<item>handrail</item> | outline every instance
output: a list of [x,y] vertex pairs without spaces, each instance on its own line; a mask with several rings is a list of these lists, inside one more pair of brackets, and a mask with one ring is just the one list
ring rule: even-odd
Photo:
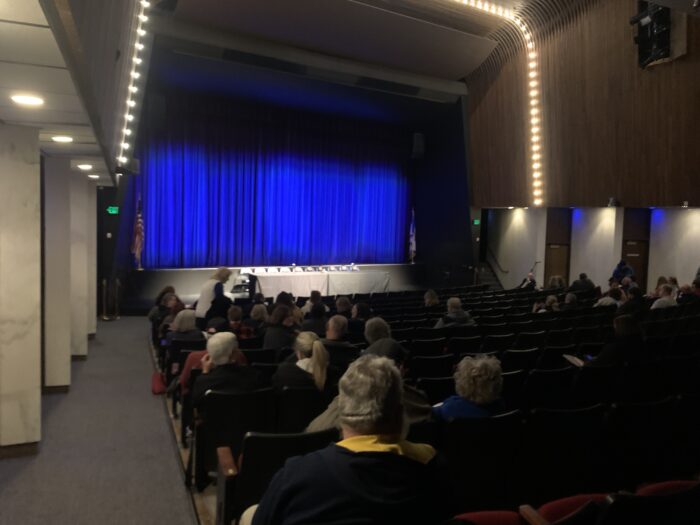
[[534,263],[530,270],[531,273],[534,273],[535,267],[543,261],[534,261]]
[[493,252],[490,247],[487,246],[487,251],[488,253],[496,264],[500,272],[505,273],[505,274],[509,273],[509,270],[504,269],[498,260]]

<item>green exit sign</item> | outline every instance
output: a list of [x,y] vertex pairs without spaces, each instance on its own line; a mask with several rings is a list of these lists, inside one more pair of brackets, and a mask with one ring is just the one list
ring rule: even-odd
[[111,215],[118,215],[119,213],[119,207],[117,206],[108,206],[106,209],[107,213]]
[[480,225],[480,219],[473,219],[473,225]]

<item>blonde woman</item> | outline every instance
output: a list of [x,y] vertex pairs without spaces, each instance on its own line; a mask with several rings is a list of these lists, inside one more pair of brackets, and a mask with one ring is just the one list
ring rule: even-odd
[[207,313],[211,307],[214,300],[220,297],[225,297],[223,284],[228,281],[232,273],[231,269],[224,267],[220,267],[212,275],[202,286],[195,311],[198,325],[201,330],[206,329],[206,319]]
[[319,336],[313,332],[300,332],[294,343],[293,348],[297,359],[295,363],[289,362],[280,363],[276,373],[272,377],[272,387],[279,389],[286,387],[297,388],[315,388],[320,391],[325,391],[330,385],[328,370],[329,356]]
[[448,398],[433,408],[433,414],[436,419],[448,421],[458,419],[488,417],[497,413],[502,409],[500,398],[503,383],[500,363],[497,358],[490,356],[480,356],[478,357],[465,357],[458,365],[454,377],[457,395]]

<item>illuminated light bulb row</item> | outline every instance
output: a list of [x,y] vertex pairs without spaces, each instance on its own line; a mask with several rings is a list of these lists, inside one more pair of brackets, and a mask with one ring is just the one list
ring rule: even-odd
[[127,141],[133,132],[130,126],[135,118],[132,112],[137,105],[136,101],[132,98],[140,89],[134,84],[141,76],[141,72],[137,70],[143,62],[143,58],[138,54],[143,51],[145,47],[140,38],[147,34],[144,27],[148,20],[146,13],[146,9],[150,7],[150,2],[146,0],[141,0],[136,17],[138,21],[136,31],[137,37],[134,43],[134,50],[130,75],[131,79],[128,88],[128,92],[126,102],[126,111],[124,117],[125,121],[118,150],[117,162],[122,165],[128,162],[127,152],[131,149],[131,144]]
[[532,172],[532,186],[533,204],[541,207],[544,203],[544,186],[542,164],[542,143],[540,110],[541,96],[539,85],[538,57],[532,33],[526,22],[511,10],[498,5],[492,2],[477,0],[456,0],[464,5],[508,20],[518,29],[525,43],[527,51],[528,103],[530,118],[530,155]]

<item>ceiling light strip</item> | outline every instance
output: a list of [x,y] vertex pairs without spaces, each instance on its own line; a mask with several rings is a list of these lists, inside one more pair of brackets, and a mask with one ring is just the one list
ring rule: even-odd
[[528,84],[527,88],[528,102],[527,107],[529,122],[529,138],[528,153],[531,163],[532,202],[534,206],[542,206],[544,202],[545,183],[544,182],[542,130],[543,126],[541,113],[542,101],[538,56],[533,34],[526,22],[512,10],[491,2],[476,0],[455,0],[464,5],[506,20],[516,27],[526,46]]
[[131,149],[131,144],[129,139],[133,132],[132,128],[134,119],[134,114],[137,108],[136,93],[140,90],[136,84],[141,75],[141,67],[143,63],[143,55],[145,46],[143,42],[146,32],[145,27],[148,21],[148,17],[146,11],[150,6],[150,2],[146,0],[141,0],[137,5],[135,14],[136,22],[136,35],[134,39],[134,46],[131,58],[129,84],[125,102],[124,124],[121,131],[121,138],[118,144],[117,151],[118,151],[117,160],[119,166],[123,166],[129,162],[128,154]]

